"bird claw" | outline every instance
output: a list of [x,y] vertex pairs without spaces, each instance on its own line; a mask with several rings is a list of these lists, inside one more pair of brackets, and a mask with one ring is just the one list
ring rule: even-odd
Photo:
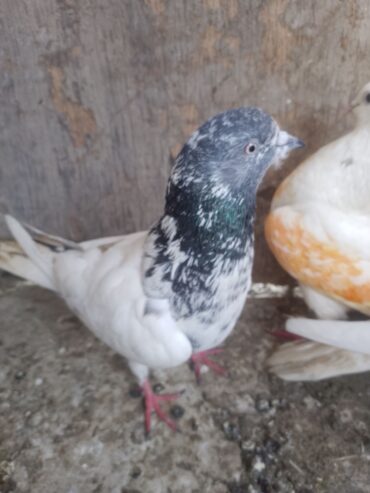
[[201,381],[201,370],[202,366],[206,366],[210,368],[213,372],[219,375],[226,376],[228,371],[222,366],[217,363],[208,357],[210,355],[214,355],[222,353],[224,349],[218,348],[212,349],[196,353],[191,356],[191,361],[196,378],[197,382],[200,383]]
[[154,393],[149,383],[150,382],[145,381],[142,387],[144,400],[145,410],[145,424],[146,434],[149,435],[151,428],[151,416],[152,412],[155,412],[159,419],[163,421],[171,430],[175,431],[179,431],[176,423],[164,412],[159,403],[162,401],[167,402],[175,400],[181,396],[183,392],[179,392],[171,394],[158,394]]

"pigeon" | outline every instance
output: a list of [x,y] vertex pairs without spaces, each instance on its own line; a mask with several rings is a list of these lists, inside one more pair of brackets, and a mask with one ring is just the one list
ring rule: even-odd
[[370,321],[347,321],[347,313],[353,309],[365,315],[370,316],[370,82],[360,92],[350,107],[357,119],[354,129],[340,138],[323,147],[301,164],[280,186],[276,192],[265,225],[265,231],[268,244],[282,267],[296,279],[300,284],[305,301],[320,320],[300,318],[293,318],[287,321],[286,328],[288,332],[309,340],[296,340],[283,345],[273,354],[268,363],[270,370],[286,380],[315,380],[370,370]]
[[173,164],[167,187],[163,214],[149,231],[76,243],[46,234],[7,215],[5,220],[17,244],[3,244],[0,254],[0,268],[27,279],[56,292],[91,331],[112,349],[127,359],[129,367],[138,380],[144,400],[146,432],[150,432],[152,412],[173,430],[178,428],[162,408],[160,402],[174,400],[180,394],[156,394],[150,385],[149,370],[171,368],[191,360],[198,375],[203,364],[219,372],[222,368],[208,356],[219,352],[218,347],[231,332],[242,310],[250,286],[253,257],[253,230],[257,188],[268,168],[284,159],[291,150],[303,146],[302,141],[280,129],[275,120],[259,108],[248,107],[228,110],[209,119],[194,133],[183,147]]

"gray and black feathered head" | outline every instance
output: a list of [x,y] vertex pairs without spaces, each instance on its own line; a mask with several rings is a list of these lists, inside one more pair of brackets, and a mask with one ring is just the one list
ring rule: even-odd
[[250,107],[229,110],[213,117],[203,124],[190,138],[177,157],[171,176],[171,181],[178,186],[184,186],[208,179],[212,182],[231,187],[243,187],[248,183],[253,187],[257,187],[267,168],[287,155],[290,150],[302,146],[302,141],[280,130],[274,119],[259,108]]

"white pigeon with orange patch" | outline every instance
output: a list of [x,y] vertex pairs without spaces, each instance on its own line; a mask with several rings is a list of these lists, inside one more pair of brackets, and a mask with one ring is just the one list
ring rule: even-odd
[[286,327],[288,331],[316,342],[297,341],[281,346],[269,360],[270,370],[287,380],[317,380],[337,375],[370,370],[370,322],[353,322],[342,320],[351,308],[370,316],[370,82],[361,91],[353,105],[357,121],[353,130],[337,140],[323,147],[299,166],[280,186],[275,195],[265,227],[266,238],[271,249],[282,267],[299,281],[306,302],[319,318],[327,320],[289,319]]

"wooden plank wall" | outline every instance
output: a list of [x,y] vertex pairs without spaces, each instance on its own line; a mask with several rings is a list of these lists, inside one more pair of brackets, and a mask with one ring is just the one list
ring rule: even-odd
[[[171,158],[196,126],[214,113],[234,106],[257,104],[269,111],[288,129],[307,140],[306,154],[343,131],[351,123],[344,113],[356,90],[370,78],[370,3],[366,0],[296,0],[0,0],[0,210],[10,212],[43,229],[77,239],[127,232],[148,227],[160,212]],[[261,215],[266,209],[276,182],[303,157],[303,152],[278,174],[270,174],[263,184],[260,195]],[[261,217],[256,231],[261,232]],[[3,226],[0,235],[7,236]]]

